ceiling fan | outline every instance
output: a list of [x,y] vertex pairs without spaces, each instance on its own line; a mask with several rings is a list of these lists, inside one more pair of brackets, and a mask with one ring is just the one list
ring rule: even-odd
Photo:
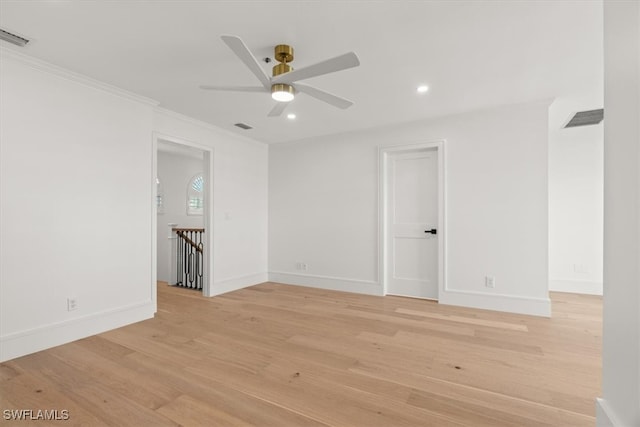
[[245,44],[239,37],[231,35],[224,35],[220,37],[225,43],[241,60],[259,80],[262,86],[223,86],[201,85],[200,88],[208,90],[245,92],[270,92],[273,99],[278,101],[274,108],[269,112],[268,117],[274,117],[279,116],[299,91],[341,109],[345,109],[351,106],[353,102],[320,89],[298,82],[302,80],[351,68],[361,65],[355,53],[351,52],[328,59],[309,66],[294,70],[289,64],[294,58],[294,52],[292,47],[288,45],[276,45],[274,51],[274,57],[279,63],[273,67],[272,77],[268,76],[261,67],[258,61]]

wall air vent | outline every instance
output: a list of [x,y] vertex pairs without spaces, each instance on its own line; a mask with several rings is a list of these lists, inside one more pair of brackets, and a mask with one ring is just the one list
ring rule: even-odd
[[5,30],[1,29],[0,30],[0,39],[21,47],[23,47],[30,42],[29,41],[29,40],[20,36],[14,34]]
[[593,125],[599,124],[603,119],[604,115],[604,109],[597,109],[593,110],[578,112],[574,115],[564,127],[565,128],[584,126]]
[[253,127],[244,123],[237,123],[233,125],[235,126],[245,130],[249,130],[253,128]]

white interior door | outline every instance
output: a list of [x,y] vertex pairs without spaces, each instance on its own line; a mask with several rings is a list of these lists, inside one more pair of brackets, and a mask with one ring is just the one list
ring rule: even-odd
[[387,220],[387,263],[386,274],[387,294],[433,299],[438,299],[438,238],[438,153],[436,149],[425,149],[420,151],[393,153],[389,154],[387,165],[387,196],[386,200]]

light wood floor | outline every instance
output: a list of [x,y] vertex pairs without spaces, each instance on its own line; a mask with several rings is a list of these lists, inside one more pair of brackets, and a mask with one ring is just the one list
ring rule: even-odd
[[[444,306],[430,302],[397,297],[375,297],[267,283],[207,300],[193,291],[158,285],[159,312],[153,319],[0,364],[0,409],[68,409],[70,421],[58,421],[55,425],[163,426],[167,425],[204,426],[266,425],[275,426],[504,426],[555,426],[594,425],[594,400],[600,391],[601,297],[552,293],[554,319],[547,319]],[[34,421],[32,425],[48,425],[42,421]]]

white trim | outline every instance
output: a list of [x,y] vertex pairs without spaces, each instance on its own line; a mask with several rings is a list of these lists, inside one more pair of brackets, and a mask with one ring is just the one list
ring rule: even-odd
[[214,282],[212,296],[219,295],[237,290],[262,283],[267,282],[269,278],[267,272],[263,272],[223,279],[218,281]]
[[378,282],[365,280],[328,276],[292,273],[286,272],[274,271],[269,273],[269,281],[274,282],[292,285],[303,286],[331,290],[364,294],[382,296],[383,292],[382,288]]
[[8,360],[67,343],[154,317],[155,309],[155,301],[148,300],[142,302],[58,322],[39,327],[10,334],[0,337],[0,363]]
[[157,182],[158,177],[157,164],[158,141],[152,133],[151,150],[152,148],[151,157],[152,182],[151,185],[151,247],[153,247],[151,261],[151,293],[150,297],[154,304],[154,313],[157,312],[157,224],[158,208],[156,200],[158,187]]
[[623,424],[621,423],[616,415],[608,404],[606,400],[602,398],[596,398],[596,427],[623,427]]
[[551,291],[572,293],[603,296],[603,282],[573,280],[555,279],[551,279],[549,282],[549,290]]
[[[205,203],[203,216],[205,232],[203,236],[203,242],[205,255],[204,262],[204,272],[207,279],[203,285],[202,294],[209,297],[214,295],[213,290],[214,247],[212,237],[214,232],[213,203],[214,194],[213,189],[213,176],[214,148],[188,140],[154,131],[153,134],[153,157],[152,176],[154,184],[157,174],[157,161],[158,143],[160,140],[176,144],[195,148],[203,151],[203,176],[205,180]],[[152,259],[153,277],[157,274],[157,239],[157,210],[154,202],[152,216],[152,224],[156,225],[151,234],[155,236],[153,240],[156,244],[152,244]],[[154,185],[153,195],[155,198],[156,188]],[[155,279],[154,281],[154,294],[155,292]]]
[[386,248],[387,244],[386,215],[387,175],[388,155],[394,153],[435,149],[438,154],[438,231],[439,235],[438,244],[438,299],[446,288],[446,187],[446,175],[445,170],[446,160],[445,153],[446,139],[434,141],[397,145],[387,145],[378,147],[378,178],[379,182],[378,189],[378,281],[382,288],[382,294],[386,296],[387,290],[386,278],[387,262]]
[[203,233],[203,241],[205,253],[204,264],[204,270],[207,275],[208,280],[203,284],[203,296],[210,297],[214,295],[214,236],[214,177],[214,149],[210,147],[204,150],[203,163],[203,176],[205,180],[204,210],[203,214],[205,233]]
[[213,151],[213,148],[211,146],[205,145],[186,139],[181,138],[176,136],[155,131],[153,132],[155,139],[164,141],[180,145],[189,146],[187,147],[195,148],[202,151]]
[[159,114],[163,114],[169,117],[189,123],[212,131],[223,136],[228,136],[248,142],[261,145],[269,145],[264,142],[242,135],[212,124],[184,115],[180,113],[157,106],[153,110]]
[[472,291],[446,289],[440,295],[439,303],[447,305],[461,306],[480,309],[490,310],[545,317],[551,317],[551,302],[549,298],[539,298],[518,296],[502,294],[476,292]]
[[88,87],[106,92],[116,96],[147,105],[156,107],[160,103],[153,99],[142,96],[91,78],[86,76],[52,64],[47,62],[3,46],[0,46],[0,55],[15,60],[36,70],[43,71]]

